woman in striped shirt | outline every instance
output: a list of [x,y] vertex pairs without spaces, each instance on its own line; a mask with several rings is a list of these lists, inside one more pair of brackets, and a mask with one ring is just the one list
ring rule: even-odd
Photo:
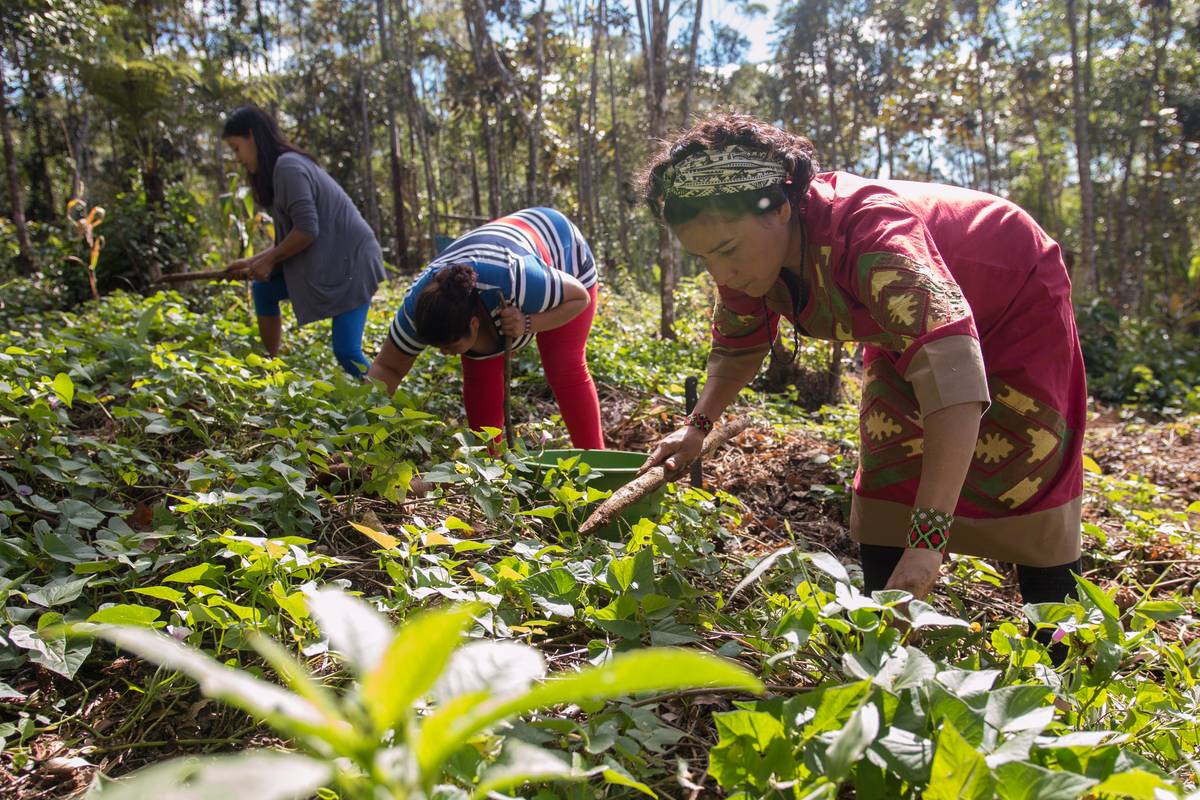
[[463,394],[468,424],[474,429],[503,426],[503,350],[500,336],[508,337],[514,351],[536,339],[547,381],[554,393],[575,448],[603,449],[598,396],[586,363],[586,343],[594,316],[598,277],[592,252],[577,228],[560,212],[546,208],[529,208],[485,224],[454,241],[417,278],[404,297],[382,349],[367,375],[383,382],[391,394],[425,348],[432,345],[448,355],[460,355],[463,371]]

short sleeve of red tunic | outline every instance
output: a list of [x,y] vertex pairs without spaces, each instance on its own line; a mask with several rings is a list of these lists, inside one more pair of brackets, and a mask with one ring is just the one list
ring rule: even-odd
[[754,298],[735,290],[719,287],[719,298],[713,312],[711,327],[711,346],[707,372],[710,377],[725,377],[740,373],[740,367],[747,361],[753,361],[756,367],[768,351],[777,333],[780,315],[769,309],[760,298]]
[[939,252],[927,225],[897,197],[884,196],[867,199],[847,214],[844,221],[846,255],[832,265],[834,282],[857,307],[857,318],[864,308],[870,320],[854,319],[854,338],[878,347],[913,387],[923,416],[952,405],[971,402],[990,403],[979,338],[971,308]]

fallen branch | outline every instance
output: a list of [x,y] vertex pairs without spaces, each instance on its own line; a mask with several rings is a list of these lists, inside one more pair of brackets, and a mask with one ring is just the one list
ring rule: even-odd
[[164,274],[153,282],[158,283],[172,283],[207,280],[246,280],[250,277],[245,271],[222,269],[220,270],[199,271]]
[[[655,466],[616,491],[597,508],[584,522],[579,530],[579,535],[586,535],[608,525],[625,510],[669,481],[676,480],[686,472],[688,464],[684,464],[670,472],[663,466]],[[707,457],[750,426],[750,420],[745,417],[739,417],[716,430],[707,437],[699,457]]]

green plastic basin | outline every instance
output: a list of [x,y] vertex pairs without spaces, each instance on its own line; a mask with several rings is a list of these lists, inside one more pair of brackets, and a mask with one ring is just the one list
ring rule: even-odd
[[[530,456],[527,463],[538,471],[557,467],[560,461],[579,456],[581,464],[588,464],[591,476],[586,485],[604,490],[615,491],[635,478],[639,469],[648,457],[646,453],[610,450],[550,449]],[[623,528],[628,528],[644,517],[652,516],[659,510],[665,490],[660,487],[624,511],[618,521],[599,532],[605,538],[619,538]]]

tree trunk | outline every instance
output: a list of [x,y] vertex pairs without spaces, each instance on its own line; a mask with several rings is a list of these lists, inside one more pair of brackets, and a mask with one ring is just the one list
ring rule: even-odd
[[468,148],[470,169],[470,182],[472,205],[472,214],[477,217],[482,216],[482,208],[480,188],[478,177],[478,171],[477,160],[474,148]]
[[405,96],[405,108],[411,131],[415,130],[420,151],[427,193],[429,237],[429,252],[433,252],[438,231],[436,207],[437,201],[436,181],[433,169],[433,158],[425,122],[425,112],[417,92],[413,78],[414,46],[412,28],[405,0],[398,0],[398,8],[405,35],[403,75],[401,83]]
[[368,94],[365,76],[367,71],[360,63],[358,79],[358,94],[362,141],[362,154],[365,185],[365,195],[366,219],[377,237],[381,236],[382,230],[373,166],[373,149]]
[[489,105],[486,101],[481,104],[479,117],[487,164],[488,216],[492,219],[499,218],[501,205],[500,200],[499,163],[498,144],[490,120]]
[[[1100,282],[1095,263],[1095,251],[1094,196],[1091,175],[1091,164],[1088,105],[1090,101],[1087,95],[1090,86],[1085,86],[1084,69],[1080,63],[1078,52],[1078,27],[1077,0],[1067,0],[1066,6],[1071,45],[1072,101],[1076,150],[1081,200],[1081,266],[1096,293],[1100,291]],[[1085,39],[1089,45],[1085,57],[1090,65],[1090,30],[1091,0],[1084,0],[1086,5],[1085,20]]]
[[695,8],[688,53],[688,62],[681,113],[680,122],[683,127],[688,127],[691,107],[696,65],[698,42],[700,34],[703,8],[703,0],[695,0]]
[[538,173],[544,115],[543,101],[544,97],[543,86],[545,67],[544,43],[546,26],[545,21],[546,0],[541,0],[535,19],[536,83],[535,88],[535,111],[532,123],[528,127],[528,160],[526,178],[526,206],[534,206],[539,202]]
[[22,205],[21,188],[10,125],[6,81],[3,64],[4,56],[3,48],[0,46],[0,137],[3,141],[3,149],[5,161],[12,220],[16,231],[19,252],[15,264],[21,274],[32,274],[36,268],[36,262],[30,242]]
[[614,169],[616,208],[618,223],[618,236],[624,265],[627,270],[632,264],[626,208],[626,186],[627,182],[620,141],[620,123],[617,114],[615,84],[611,46],[608,34],[610,23],[608,17],[608,8],[606,0],[600,0],[601,12],[603,16],[603,29],[605,40],[605,51],[610,117],[610,135],[612,139]]
[[[670,16],[670,0],[649,0],[649,29],[647,33],[645,16],[638,1],[638,16],[644,44],[648,41],[650,49],[645,55],[648,84],[647,96],[651,138],[657,140],[665,139],[667,124],[667,84],[668,28]],[[674,324],[675,319],[674,296],[676,279],[674,260],[669,231],[663,226],[659,226],[656,252],[660,273],[659,285],[661,310],[660,335],[668,339],[675,339]]]
[[385,83],[386,114],[389,137],[389,163],[393,199],[394,257],[399,268],[405,272],[411,272],[404,202],[404,172],[397,128],[394,91],[394,52],[386,13],[384,0],[376,0],[376,13],[379,30],[380,52],[384,75],[388,77]]
[[598,127],[597,108],[597,98],[599,90],[600,26],[599,9],[594,9],[593,16],[588,102],[586,129],[587,158],[586,163],[588,190],[588,213],[591,220],[591,229],[588,234],[589,238],[596,237],[605,242],[605,250],[607,250],[607,237],[604,233],[605,226],[603,216],[600,212],[598,187],[600,183],[597,132]]
[[32,156],[28,164],[31,184],[31,197],[27,211],[29,218],[49,221],[57,217],[61,212],[56,203],[49,167],[49,139],[52,122],[46,105],[47,89],[42,71],[34,64],[32,59],[25,58],[29,76],[29,117],[33,143]]
[[[490,46],[490,38],[486,30],[486,9],[476,0],[462,0],[462,8],[470,42],[480,103],[479,114],[480,133],[486,154],[489,215],[493,219],[499,217],[501,204],[500,197],[499,152],[496,132],[491,123],[495,80],[484,60],[484,48]],[[498,63],[492,63],[491,67],[498,67]]]

